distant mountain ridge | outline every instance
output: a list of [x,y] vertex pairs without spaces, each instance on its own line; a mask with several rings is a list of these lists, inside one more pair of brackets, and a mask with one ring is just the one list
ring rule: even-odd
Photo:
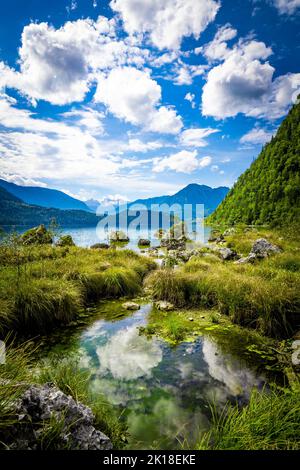
[[148,208],[150,208],[152,204],[167,204],[169,205],[178,204],[182,205],[187,204],[204,204],[205,216],[211,214],[222,201],[229,191],[229,187],[222,187],[212,188],[208,186],[193,183],[188,185],[173,195],[168,195],[144,199],[139,199],[131,203],[128,203],[129,206],[133,204],[144,204]]
[[90,212],[79,210],[63,210],[52,208],[47,208],[34,205],[30,205],[25,203],[2,187],[0,185],[0,226],[19,226],[32,227],[43,223],[48,226],[53,220],[61,227],[77,228],[82,227],[89,227],[96,226],[99,221],[99,217]]
[[83,202],[68,195],[61,191],[53,189],[39,187],[37,186],[22,186],[0,179],[0,187],[2,187],[25,203],[42,207],[53,208],[64,210],[79,210],[90,211],[90,208]]
[[300,94],[297,103],[293,106],[288,115],[281,124],[276,135],[263,149],[258,157],[251,165],[239,178],[224,200],[216,210],[209,218],[209,222],[213,223],[230,224],[242,223],[249,224],[264,224],[279,225],[300,222]]
[[[47,189],[49,195],[53,196],[53,193],[59,193],[59,200],[56,200],[56,204],[70,205],[87,208],[88,209],[61,209],[54,207],[48,207],[45,204],[53,204],[53,199],[48,197],[47,201],[43,201],[45,205],[34,204],[30,204],[24,201],[24,197],[28,200],[32,200],[32,193],[26,191],[27,187],[22,187],[0,179],[0,225],[18,225],[22,226],[37,225],[43,223],[47,225],[54,219],[59,226],[64,227],[87,227],[96,226],[101,218],[101,210],[98,217],[92,210],[92,206],[97,204],[97,201],[86,201],[92,204],[90,208],[84,203],[68,196],[59,191]],[[194,184],[190,184],[175,194],[171,195],[137,200],[128,204],[128,208],[135,204],[143,204],[149,211],[154,203],[159,205],[166,204],[170,206],[177,204],[182,206],[185,204],[192,204],[193,208],[193,217],[195,217],[196,204],[204,204],[205,208],[205,216],[213,211],[229,191],[227,187],[211,188],[209,186]],[[119,211],[124,214],[125,209],[120,206]],[[131,215],[127,218],[131,221],[135,218]],[[103,205],[103,214],[108,209]],[[41,190],[46,188],[35,188],[28,188]],[[148,218],[150,224],[150,212]],[[37,195],[41,196],[39,190]]]

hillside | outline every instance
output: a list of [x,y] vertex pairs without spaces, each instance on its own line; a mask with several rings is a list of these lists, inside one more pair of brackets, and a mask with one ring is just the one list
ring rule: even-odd
[[43,207],[60,209],[65,210],[81,210],[90,211],[89,207],[84,202],[69,196],[61,191],[40,187],[20,186],[6,181],[0,178],[0,186],[24,202],[31,205],[37,205]]
[[225,197],[229,190],[229,188],[225,187],[212,188],[206,185],[190,184],[173,195],[163,196],[146,199],[140,199],[131,204],[143,204],[150,208],[152,204],[178,204],[182,205],[187,204],[204,204],[205,208],[205,215],[211,214]]
[[0,186],[0,226],[33,226],[41,224],[49,225],[53,218],[60,227],[85,227],[96,226],[100,218],[89,212],[78,210],[62,210],[30,205],[26,204],[18,198],[10,193]]
[[280,126],[275,137],[263,149],[259,156],[252,164],[240,177],[227,196],[214,213],[209,217],[208,222],[213,223],[235,224],[240,222],[248,224],[261,224],[282,225],[296,220],[300,222],[300,103],[297,103],[291,110]]

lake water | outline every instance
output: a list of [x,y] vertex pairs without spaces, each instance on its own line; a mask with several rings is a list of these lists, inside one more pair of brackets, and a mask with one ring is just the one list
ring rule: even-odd
[[81,366],[92,372],[91,389],[96,394],[104,394],[126,419],[130,435],[129,449],[148,448],[173,449],[179,446],[178,442],[188,439],[190,443],[195,442],[200,433],[209,428],[209,401],[213,400],[219,405],[224,405],[227,401],[247,403],[252,387],[262,388],[265,382],[264,378],[239,359],[221,349],[209,336],[199,336],[194,342],[182,343],[175,347],[163,340],[156,337],[147,337],[139,333],[139,327],[145,325],[152,306],[148,303],[133,313],[125,313],[119,301],[105,302],[98,307],[95,320],[71,336],[70,332],[55,345],[50,351],[59,354],[60,358],[70,355],[79,354]]
[[[64,228],[60,230],[60,234],[70,234],[72,237],[76,245],[82,247],[89,247],[95,243],[104,242],[108,242],[108,235],[103,230],[101,231],[94,227],[86,227],[82,228]],[[130,240],[128,244],[124,247],[135,250],[138,250],[137,244],[139,239],[142,238],[151,239],[151,246],[155,247],[160,244],[160,240],[155,237],[156,230],[154,231],[150,231],[146,230],[138,232],[136,230],[132,230],[128,229],[128,235]],[[202,243],[207,243],[211,231],[210,227],[205,226],[203,230],[203,233],[200,238]],[[5,231],[9,233],[13,230],[22,233],[32,227],[4,227]]]

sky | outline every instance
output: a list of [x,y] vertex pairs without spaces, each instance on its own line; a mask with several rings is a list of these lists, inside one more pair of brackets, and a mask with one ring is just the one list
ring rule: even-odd
[[18,184],[42,186],[62,190],[83,200],[122,201],[174,193],[190,183],[206,184],[213,187],[232,186],[238,177],[258,155],[263,145],[269,141],[300,92],[300,0],[42,0],[2,0],[0,4],[0,177]]

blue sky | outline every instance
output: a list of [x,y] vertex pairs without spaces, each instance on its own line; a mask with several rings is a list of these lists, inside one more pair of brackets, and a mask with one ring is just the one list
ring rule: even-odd
[[84,200],[90,198],[131,199],[173,193],[191,182],[213,186],[231,186],[240,174],[246,169],[275,131],[300,91],[300,0],[45,0],[1,1],[0,12],[0,177],[23,185],[41,185],[63,190]]

